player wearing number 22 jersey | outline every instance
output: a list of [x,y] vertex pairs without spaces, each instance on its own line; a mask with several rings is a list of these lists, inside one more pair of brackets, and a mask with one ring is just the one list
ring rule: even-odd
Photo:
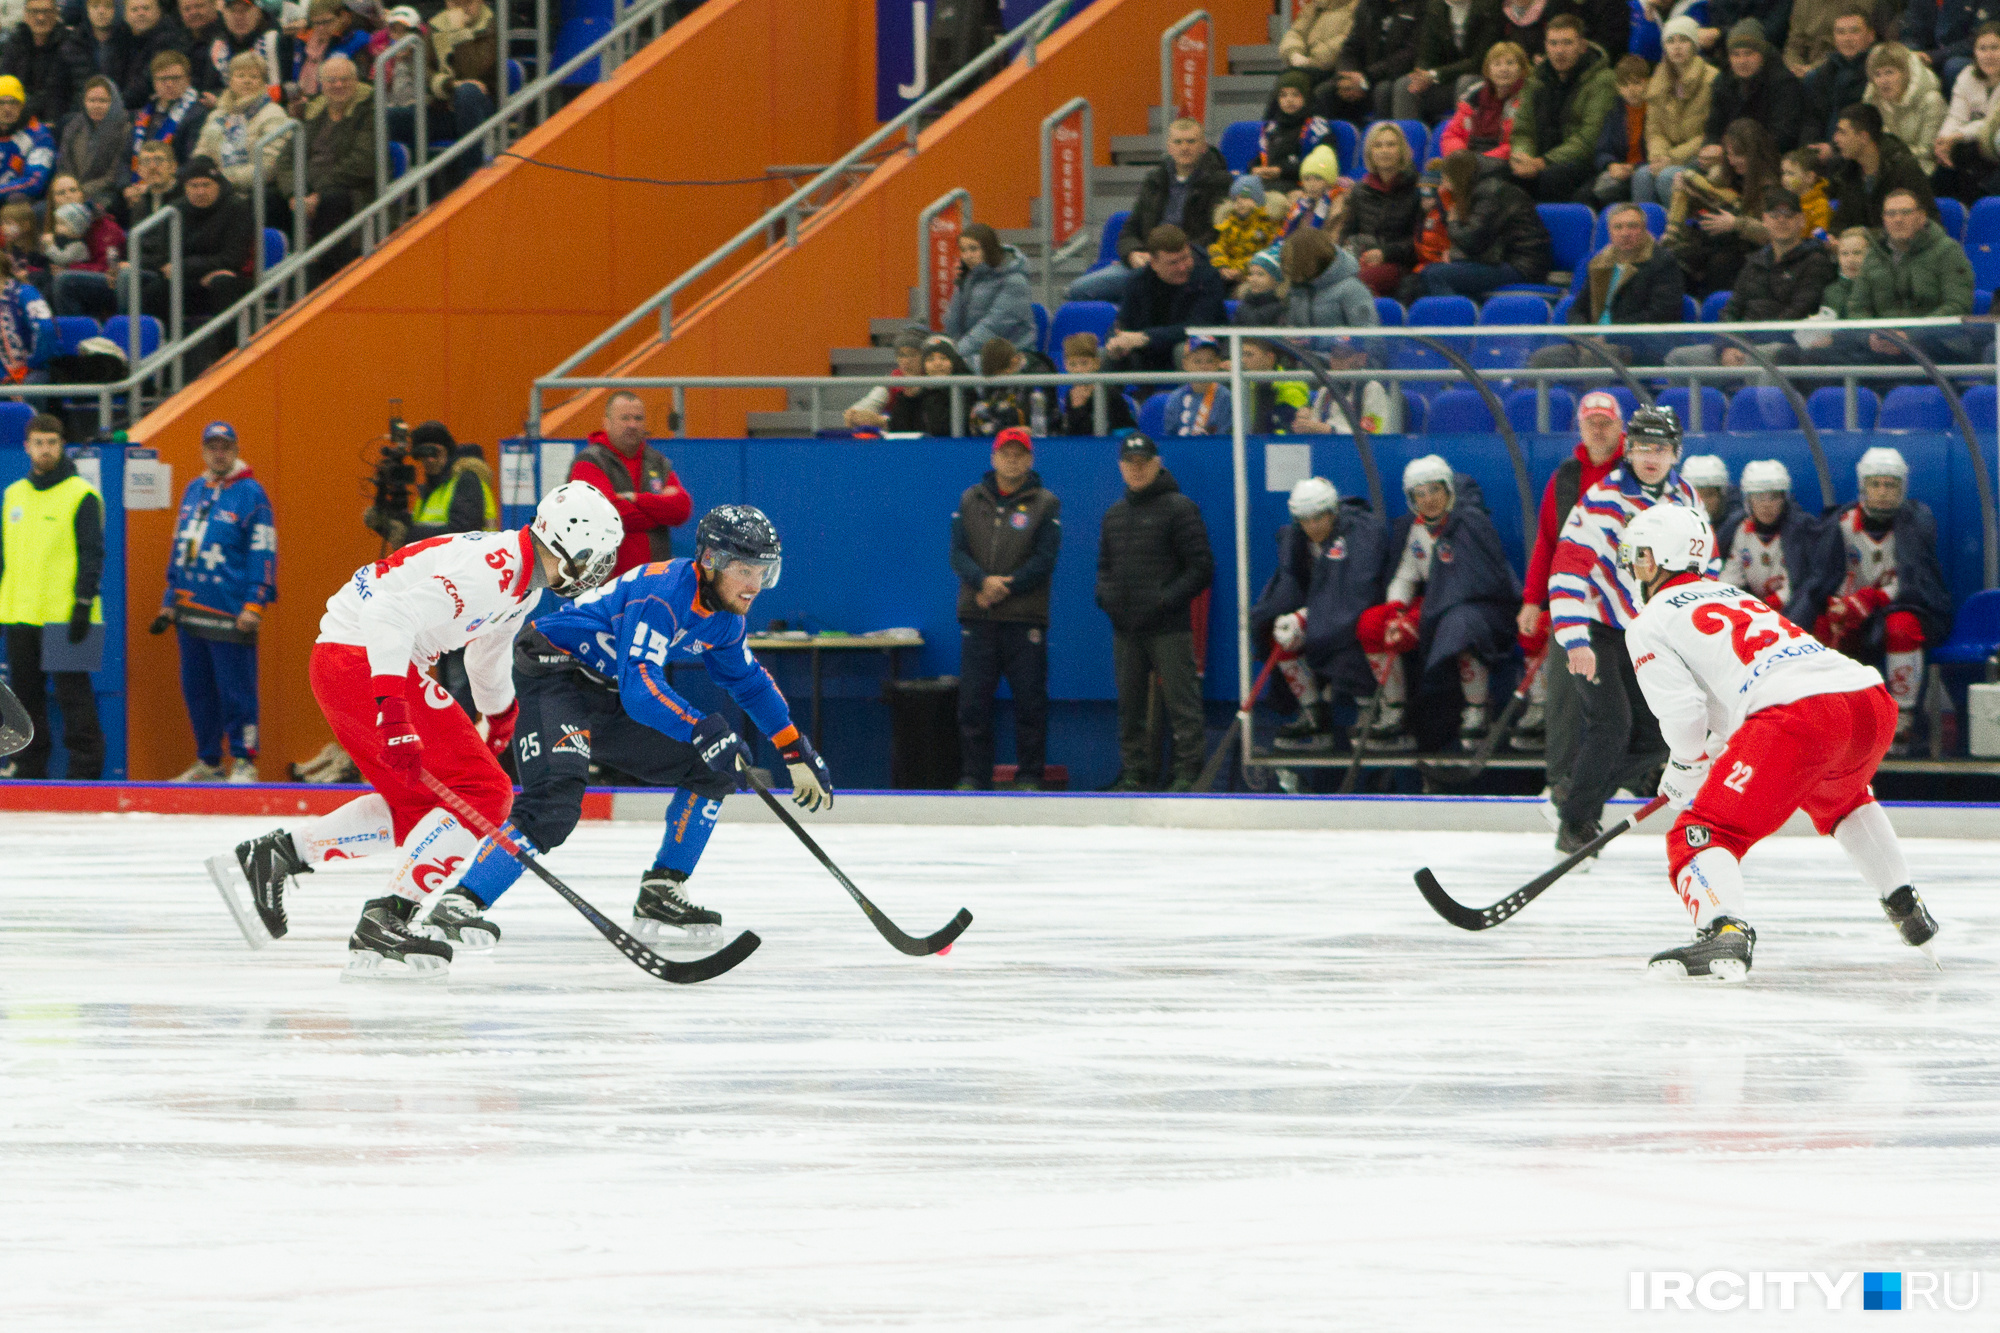
[[1639,584],[1646,602],[1626,634],[1636,677],[1672,754],[1659,790],[1681,813],[1667,841],[1671,880],[1697,926],[1694,944],[1656,956],[1655,969],[1738,981],[1749,972],[1754,933],[1745,922],[1741,856],[1803,807],[1820,834],[1832,836],[1883,900],[1885,910],[1910,944],[1925,945],[1936,928],[1916,895],[1896,837],[1869,784],[1894,735],[1897,709],[1877,672],[1824,645],[1749,593],[1702,574],[1712,553],[1712,533],[1688,511],[1660,507],[1635,517],[1622,536],[1619,559]]

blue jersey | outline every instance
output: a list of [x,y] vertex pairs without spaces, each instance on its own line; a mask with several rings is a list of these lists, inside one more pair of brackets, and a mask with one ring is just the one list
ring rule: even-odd
[[169,567],[164,606],[175,611],[180,622],[191,627],[229,628],[246,605],[262,609],[275,598],[276,541],[273,515],[266,492],[247,466],[240,466],[218,487],[203,473],[188,484],[181,502]]
[[700,661],[713,681],[729,693],[764,735],[775,739],[792,727],[788,706],[771,677],[749,651],[745,618],[705,606],[699,597],[698,574],[691,560],[679,559],[637,566],[614,581],[535,621],[535,626],[549,641],[596,673],[616,682],[626,714],[647,726],[680,741],[689,741],[703,714],[670,687],[664,668],[670,663]]

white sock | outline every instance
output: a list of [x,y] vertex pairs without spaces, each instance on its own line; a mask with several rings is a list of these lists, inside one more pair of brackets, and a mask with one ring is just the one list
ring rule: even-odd
[[1914,710],[1917,706],[1923,679],[1923,653],[1920,649],[1915,651],[1886,653],[1885,658],[1885,675],[1888,688],[1899,709],[1906,712]]
[[1546,683],[1549,667],[1545,664],[1543,668],[1537,671],[1530,684],[1528,692],[1528,703],[1535,705],[1544,705],[1546,698]]
[[1459,673],[1464,701],[1467,705],[1484,707],[1489,701],[1489,670],[1484,661],[1471,653],[1461,653],[1458,658]]
[[455,886],[463,876],[479,846],[481,840],[442,808],[433,810],[418,823],[404,843],[405,857],[390,886],[392,894],[420,904],[434,895]]
[[309,865],[321,864],[331,860],[355,859],[394,849],[391,809],[383,796],[373,792],[355,799],[325,815],[311,820],[293,831],[292,837],[298,856]]
[[1886,813],[1879,804],[1871,801],[1848,814],[1836,828],[1832,835],[1866,882],[1884,899],[1896,889],[1913,882],[1898,841]]
[[1702,851],[1684,865],[1675,883],[1676,890],[1692,915],[1697,929],[1706,928],[1716,917],[1725,915],[1743,919],[1745,897],[1739,863],[1733,855],[1722,848],[1711,847]]
[[1367,655],[1372,669],[1380,685],[1380,692],[1385,706],[1400,708],[1405,698],[1405,683],[1402,658],[1399,654],[1381,653],[1372,653]]
[[1301,658],[1280,658],[1278,669],[1297,700],[1303,707],[1319,702],[1320,693],[1312,670]]

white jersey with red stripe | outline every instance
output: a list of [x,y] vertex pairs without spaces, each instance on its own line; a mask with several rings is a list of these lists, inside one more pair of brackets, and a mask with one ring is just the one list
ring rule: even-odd
[[1745,518],[1739,527],[1721,575],[1723,580],[1774,606],[1783,607],[1789,603],[1792,592],[1781,531],[1766,538],[1759,532],[1754,519]]
[[475,705],[483,715],[504,711],[514,700],[510,646],[534,603],[535,555],[526,529],[498,532],[475,531],[433,538],[404,546],[383,559],[361,567],[327,602],[317,642],[361,646],[367,650],[371,676],[404,677],[412,664],[427,671],[442,654],[462,649]]
[[1407,604],[1417,600],[1429,579],[1436,546],[1436,539],[1428,524],[1420,520],[1413,521],[1398,564],[1391,579],[1385,598],[1386,602]]
[[1866,589],[1881,589],[1893,601],[1897,597],[1898,581],[1894,527],[1887,528],[1878,538],[1865,529],[1862,507],[1856,505],[1838,519],[1845,550],[1848,571],[1837,595],[1845,596]]
[[1725,740],[1754,712],[1816,695],[1846,693],[1882,685],[1881,674],[1831,649],[1740,588],[1705,577],[1682,575],[1655,592],[1628,627],[1626,642],[1641,689],[1676,760],[1692,764],[1708,752],[1707,737],[1711,731]]

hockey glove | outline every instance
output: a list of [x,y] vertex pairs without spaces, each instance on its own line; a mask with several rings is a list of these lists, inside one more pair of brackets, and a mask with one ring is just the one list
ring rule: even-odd
[[690,742],[697,750],[704,763],[716,773],[733,776],[737,775],[739,759],[746,769],[750,762],[750,753],[727,718],[718,713],[711,713],[703,717],[695,729]]
[[1272,628],[1273,642],[1279,650],[1293,654],[1304,644],[1306,611],[1302,610],[1277,617]]
[[74,607],[68,625],[66,637],[69,644],[81,644],[87,637],[91,628],[91,605],[87,602],[78,602]]
[[497,760],[504,760],[514,735],[519,713],[519,703],[517,698],[501,712],[487,715],[486,719],[488,726],[486,744]]
[[163,609],[148,626],[148,633],[155,636],[164,634],[173,624],[173,617],[171,612]]
[[1691,764],[1670,758],[1660,779],[1657,790],[1659,795],[1666,797],[1671,808],[1677,812],[1687,809],[1701,789],[1709,774],[1712,761],[1705,757]]
[[[388,767],[413,786],[420,782],[423,745],[412,720],[407,700],[402,692],[403,678],[377,678],[378,732],[383,744],[383,760]],[[384,692],[385,682],[394,686],[394,693]]]
[[833,791],[828,768],[809,740],[794,729],[794,737],[789,743],[779,747],[780,756],[788,766],[793,782],[792,800],[803,809],[816,812],[823,805],[830,809],[833,802]]
[[1402,603],[1390,603],[1391,614],[1384,625],[1384,645],[1386,650],[1392,653],[1404,652],[1416,646],[1418,639],[1417,609]]

